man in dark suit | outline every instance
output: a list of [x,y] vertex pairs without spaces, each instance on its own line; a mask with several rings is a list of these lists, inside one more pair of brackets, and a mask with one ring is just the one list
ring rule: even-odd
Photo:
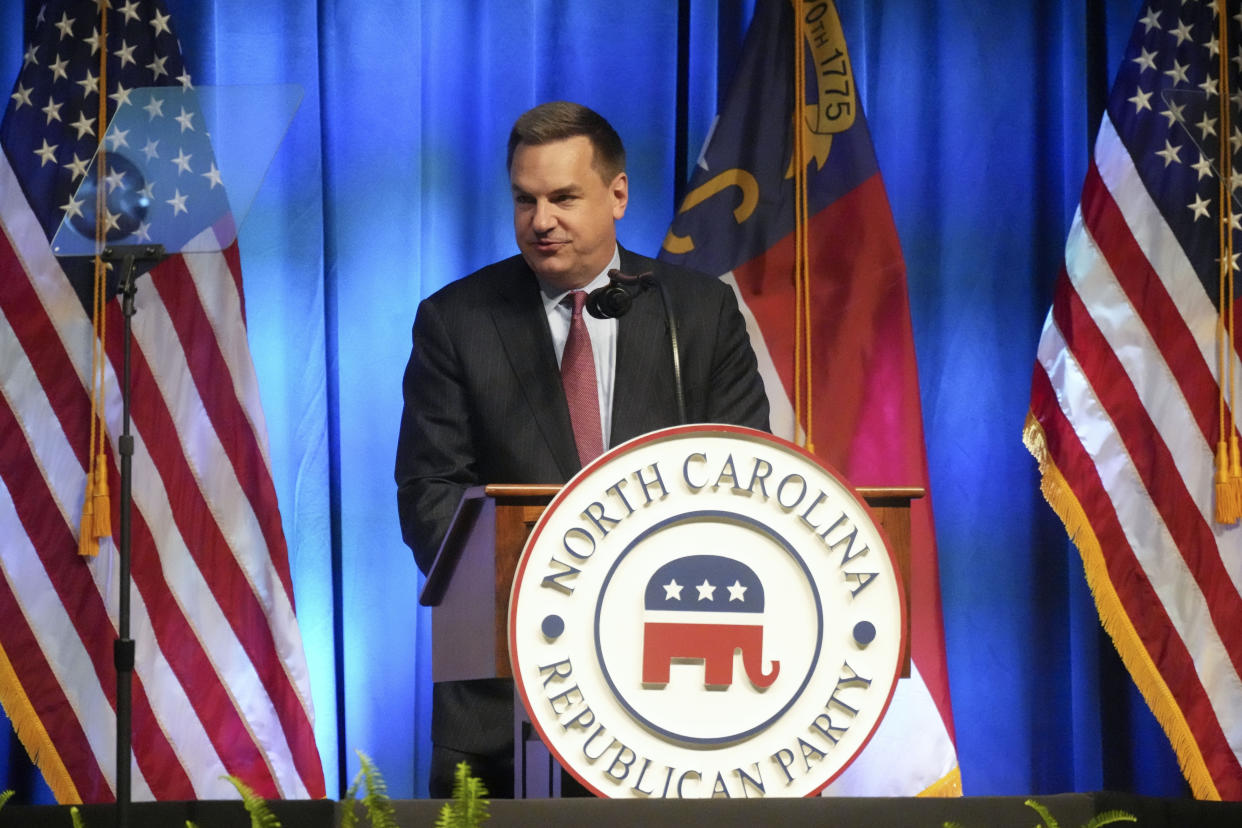
[[[677,327],[686,422],[725,422],[767,430],[768,406],[742,317],[731,289],[720,281],[620,249],[614,228],[629,204],[624,149],[614,129],[597,113],[575,104],[556,102],[535,107],[518,119],[509,138],[508,163],[513,194],[515,235],[521,255],[490,265],[442,289],[421,302],[413,328],[413,348],[403,382],[404,408],[395,465],[402,533],[421,570],[428,571],[463,491],[481,483],[564,483],[594,457],[577,412],[571,413],[559,363],[579,321],[563,299],[575,291],[590,291],[609,284],[608,272],[615,267],[627,274],[649,273],[663,286]],[[599,407],[596,441],[601,449],[680,421],[665,311],[658,290],[634,294],[632,309],[618,320],[585,319],[589,337],[588,358],[594,363]],[[466,760],[495,796],[512,796],[512,683],[506,679],[436,684],[433,697],[431,796],[449,796],[455,763]]]

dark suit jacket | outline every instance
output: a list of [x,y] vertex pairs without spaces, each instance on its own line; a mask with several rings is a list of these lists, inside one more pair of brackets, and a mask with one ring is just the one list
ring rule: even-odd
[[[413,347],[403,382],[404,404],[395,469],[402,534],[422,571],[427,572],[465,489],[484,483],[565,483],[580,469],[567,405],[538,282],[522,258],[517,256],[487,267],[438,291],[420,304],[413,329]],[[653,273],[666,288],[677,324],[687,420],[768,428],[768,406],[744,324],[731,289],[720,281],[621,250],[621,269],[628,274]],[[432,779],[451,779],[454,762],[468,757],[495,796],[512,795],[513,690],[509,680],[436,683],[433,696]],[[629,313],[619,319],[611,429],[612,444],[679,422],[666,320],[659,291],[649,290],[637,296]]]
[[[423,572],[427,572],[463,492],[472,485],[491,483],[564,483],[580,469],[568,410],[538,282],[521,256],[488,266],[442,289],[421,302],[413,328],[413,349],[404,377],[404,405],[396,461],[399,511],[403,537]],[[687,422],[721,422],[768,430],[768,406],[746,330],[732,290],[719,280],[621,250],[621,271],[630,274],[651,272],[666,288],[677,324]],[[612,446],[658,428],[679,424],[666,320],[658,290],[648,290],[636,296],[631,311],[619,320],[611,428]]]

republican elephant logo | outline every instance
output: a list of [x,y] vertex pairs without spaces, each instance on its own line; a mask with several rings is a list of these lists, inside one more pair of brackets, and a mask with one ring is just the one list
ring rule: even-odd
[[702,661],[704,671],[704,685],[710,689],[726,689],[734,683],[734,654],[740,651],[746,677],[756,689],[767,689],[779,675],[779,660],[772,660],[769,671],[763,670],[763,623],[764,597],[763,586],[754,571],[739,561],[717,555],[692,555],[676,559],[657,569],[648,582],[644,594],[642,681],[645,686],[661,686],[669,683],[672,663]]

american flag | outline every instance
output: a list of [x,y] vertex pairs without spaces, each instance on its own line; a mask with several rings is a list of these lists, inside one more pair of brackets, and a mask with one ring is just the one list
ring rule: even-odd
[[[737,290],[769,398],[773,432],[790,440],[811,433],[814,453],[857,486],[928,487],[928,473],[904,261],[835,8],[831,3],[804,4],[800,42],[808,64],[804,117],[795,118],[791,110],[795,96],[794,10],[788,0],[758,0],[734,79],[660,256],[722,278]],[[831,795],[961,795],[948,684],[935,542],[929,497],[913,502],[911,513],[911,677],[900,680],[887,714],[865,749],[825,791]],[[795,274],[797,242],[793,153],[795,123],[807,125],[806,222],[809,302],[799,306]],[[811,348],[796,342],[800,317]],[[839,124],[828,125],[834,115],[849,113]]]
[[[1226,442],[1237,426],[1227,392],[1229,365],[1241,382],[1236,347],[1218,352],[1220,261],[1231,262],[1219,239],[1222,216],[1237,231],[1239,175],[1220,173],[1237,165],[1242,139],[1238,70],[1242,62],[1242,15],[1233,1],[1224,20],[1216,16],[1215,3],[1166,0],[1143,6],[1113,87],[1066,244],[1065,262],[1039,344],[1025,439],[1041,466],[1043,490],[1077,545],[1102,619],[1131,674],[1169,737],[1196,797],[1242,800],[1242,527],[1216,519],[1214,455],[1223,432]],[[1232,210],[1221,210],[1224,190],[1233,198]],[[1232,158],[1218,157],[1223,140]],[[1226,389],[1223,429],[1221,383]]]
[[[77,534],[83,507],[91,416],[92,321],[82,297],[89,297],[90,257],[57,259],[50,242],[63,220],[94,209],[78,192],[97,149],[101,74],[109,119],[121,112],[106,148],[131,161],[142,180],[107,173],[106,191],[148,201],[132,226],[116,212],[113,240],[157,239],[156,223],[195,217],[202,228],[219,219],[216,182],[198,122],[172,98],[193,89],[168,12],[153,0],[50,2],[39,10],[0,129],[0,537],[0,701],[60,802],[114,800],[116,676],[112,656],[118,617],[118,558],[114,540],[105,538],[95,559],[77,555]],[[139,279],[133,327],[133,636],[137,647],[133,689],[133,798],[182,799],[236,797],[223,775],[235,775],[266,797],[323,797],[325,784],[312,730],[313,714],[303,648],[295,617],[288,557],[270,471],[265,426],[247,342],[239,254],[234,244],[220,252],[173,256]],[[115,529],[119,528],[116,438],[121,433],[120,376],[122,322],[118,300],[105,309],[107,464]],[[116,140],[126,105],[144,129]],[[187,241],[173,234],[172,250]]]

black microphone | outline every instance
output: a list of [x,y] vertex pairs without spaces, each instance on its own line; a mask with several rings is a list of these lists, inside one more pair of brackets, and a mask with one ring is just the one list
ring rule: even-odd
[[628,313],[632,305],[634,292],[640,292],[650,284],[651,274],[647,273],[636,276],[629,276],[613,268],[608,274],[610,283],[593,291],[588,295],[585,306],[589,314],[599,319],[616,319]]

